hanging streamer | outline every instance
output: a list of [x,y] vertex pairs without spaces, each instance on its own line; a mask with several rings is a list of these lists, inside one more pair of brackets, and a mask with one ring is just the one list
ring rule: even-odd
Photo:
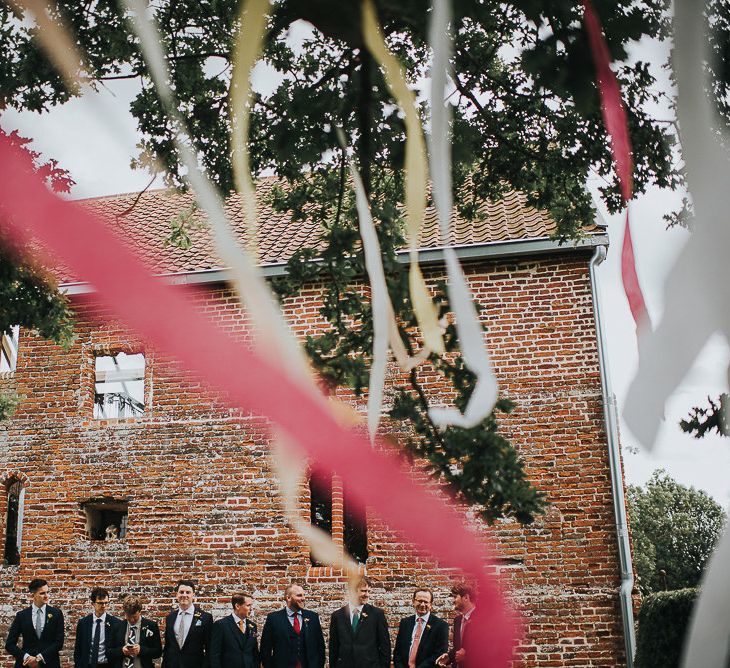
[[67,87],[72,91],[80,86],[79,74],[84,70],[83,60],[60,15],[51,19],[51,8],[46,0],[5,0],[11,5],[22,11],[28,11],[33,15],[38,29],[36,34],[41,46],[55,65],[62,76]]
[[[158,92],[175,127],[175,142],[188,172],[187,177],[211,223],[215,246],[222,259],[229,264],[232,272],[232,284],[242,304],[247,305],[252,317],[256,345],[269,359],[284,359],[294,376],[313,397],[318,397],[306,361],[300,347],[288,328],[275,304],[274,298],[250,256],[239,246],[227,219],[220,199],[214,187],[198,168],[183,121],[177,111],[163,54],[160,47],[161,39],[152,21],[144,18],[145,8],[139,0],[126,0],[133,11],[133,26],[141,42],[145,58]],[[277,470],[284,473],[282,480],[303,479],[305,467],[301,458],[293,456],[283,435],[274,431],[272,454]],[[325,546],[326,539],[315,531],[307,531],[301,534],[307,540],[312,539],[311,549],[329,563],[329,557],[339,550],[339,560],[331,563],[338,568],[342,562],[342,549],[329,539],[331,545]],[[280,489],[286,514],[291,518],[294,529],[301,529],[301,522],[296,522],[298,497],[291,494],[291,486],[282,482]],[[266,12],[266,6],[253,0],[246,15],[255,25],[264,26],[267,21],[255,12]],[[348,570],[353,579],[357,571]]]
[[251,311],[256,314],[258,331],[266,333],[260,337],[263,345],[271,346],[267,354],[283,355],[288,364],[299,371],[298,376],[304,378],[307,374],[307,364],[300,349],[291,335],[271,292],[259,272],[254,260],[241,249],[225,215],[223,204],[215,188],[200,170],[192,146],[192,142],[176,107],[159,35],[153,23],[145,17],[146,6],[143,0],[123,0],[132,13],[132,26],[140,40],[144,57],[160,98],[175,127],[174,136],[176,146],[187,172],[186,177],[196,195],[196,199],[208,216],[216,246],[221,258],[230,268],[239,298],[246,303]]
[[450,16],[448,0],[434,0],[429,39],[433,54],[430,101],[432,126],[430,136],[429,153],[434,202],[436,207],[449,280],[447,286],[450,305],[456,317],[456,328],[465,364],[476,376],[476,385],[463,414],[456,408],[430,408],[429,414],[433,422],[442,429],[450,425],[468,428],[476,426],[492,412],[498,396],[498,388],[496,379],[484,341],[482,328],[474,304],[472,295],[454,249],[447,244],[450,238],[450,221],[453,212],[450,139],[450,116],[445,94],[451,49],[448,27]]
[[[664,311],[656,329],[644,337],[638,370],[629,388],[624,415],[627,425],[645,448],[651,450],[655,443],[665,403],[686,375],[712,335],[719,331],[730,341],[730,312],[725,294],[730,275],[727,254],[730,243],[730,228],[727,224],[728,196],[730,189],[730,172],[727,155],[712,128],[720,126],[706,91],[713,89],[707,81],[705,63],[712,59],[704,28],[706,4],[685,0],[676,0],[674,4],[674,70],[678,89],[677,112],[682,150],[694,212],[693,233],[675,262],[664,285]],[[728,654],[728,634],[730,630],[730,579],[726,576],[730,563],[730,536],[726,530],[705,572],[698,599],[695,604],[685,647],[683,668],[725,668]]]
[[[235,42],[234,65],[230,94],[232,121],[232,162],[237,189],[242,195],[248,240],[247,248],[255,258],[258,254],[258,226],[255,188],[251,177],[250,156],[248,149],[248,139],[252,98],[251,79],[252,71],[262,52],[264,36],[271,7],[269,0],[248,0],[242,3],[239,15],[239,28]],[[358,577],[358,567],[333,540],[331,535],[301,519],[298,504],[298,486],[305,476],[304,460],[281,430],[275,430],[272,441],[271,455],[278,481],[284,510],[292,526],[307,542],[311,552],[319,562],[341,569],[348,575],[352,585]],[[266,346],[268,339],[265,331],[258,331],[257,345]],[[278,338],[286,337],[300,351],[300,347],[287,328]],[[311,378],[305,363],[300,370],[302,375]],[[258,315],[252,312],[255,329]],[[239,294],[243,293],[245,286],[239,286]],[[330,409],[335,402],[329,402]]]
[[442,354],[445,350],[436,308],[430,295],[418,263],[418,250],[420,243],[420,233],[426,207],[427,174],[425,144],[413,93],[409,90],[402,68],[387,46],[378,24],[372,0],[363,0],[363,28],[365,44],[375,59],[383,69],[390,91],[405,116],[406,139],[405,146],[405,199],[407,230],[410,254],[409,286],[413,308],[426,346],[435,353]]
[[[425,345],[416,356],[410,357],[401,338],[391,300],[388,292],[379,243],[363,183],[354,161],[350,160],[349,166],[353,176],[353,185],[355,192],[360,234],[363,245],[366,269],[371,287],[371,308],[373,315],[373,350],[368,392],[368,426],[371,442],[374,440],[381,416],[389,340],[399,367],[408,372],[429,357],[430,352]],[[343,151],[346,151],[346,140],[343,131],[338,127],[337,134]]]
[[249,240],[248,248],[253,255],[257,257],[258,238],[257,207],[255,187],[251,177],[250,157],[248,149],[248,140],[252,100],[251,77],[253,68],[261,54],[267,21],[271,8],[270,0],[247,0],[241,4],[239,15],[239,29],[236,37],[233,61],[233,72],[230,90],[230,96],[232,123],[232,163],[236,187],[242,197],[247,232]]
[[610,140],[622,197],[627,207],[621,261],[622,283],[637,329],[640,334],[644,329],[651,329],[651,325],[638,278],[631,235],[628,205],[633,196],[633,165],[626,113],[617,79],[610,67],[610,54],[602,32],[600,22],[590,0],[583,0],[584,10],[584,21],[597,74],[597,79],[601,97],[603,118]]
[[[280,367],[251,352],[196,310],[185,288],[168,286],[152,278],[130,251],[116,240],[110,230],[79,206],[61,200],[48,191],[32,172],[32,162],[7,140],[0,138],[0,201],[3,205],[0,231],[26,243],[35,240],[55,262],[62,262],[81,279],[95,286],[100,302],[148,343],[174,357],[229,398],[234,405],[270,419],[292,436],[306,453],[339,474],[358,503],[367,504],[404,538],[431,552],[444,568],[458,568],[475,577],[480,590],[481,613],[475,648],[487,666],[506,666],[511,659],[516,626],[513,612],[506,604],[496,580],[488,575],[482,555],[485,543],[463,527],[463,518],[437,495],[416,484],[389,456],[370,448],[356,433],[342,429],[318,401]],[[387,490],[386,494],[373,494],[373,490]]]
[[[389,328],[389,317],[394,319],[382,263],[379,243],[370,212],[364,187],[359,173],[352,159],[350,165],[355,190],[360,234],[363,244],[365,263],[371,286],[371,308],[373,316],[373,349],[368,391],[368,430],[371,442],[374,442],[381,414],[388,350]],[[344,135],[340,132],[340,140],[345,151]]]

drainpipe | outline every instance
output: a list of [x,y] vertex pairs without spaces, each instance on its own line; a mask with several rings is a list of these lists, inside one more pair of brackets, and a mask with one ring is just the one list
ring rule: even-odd
[[604,416],[610,465],[612,494],[615,514],[621,574],[620,599],[627,664],[627,668],[633,668],[636,643],[635,638],[632,595],[634,580],[621,463],[616,400],[611,388],[609,369],[607,362],[603,330],[599,305],[596,269],[606,258],[607,246],[597,246],[589,264],[598,353]]

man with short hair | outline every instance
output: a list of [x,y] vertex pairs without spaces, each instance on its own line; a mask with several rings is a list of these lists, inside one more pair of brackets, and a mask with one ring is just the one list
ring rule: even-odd
[[[28,585],[31,605],[17,613],[10,627],[5,645],[5,650],[15,657],[15,668],[21,668],[25,666],[31,668],[60,668],[59,654],[63,646],[64,638],[64,625],[63,614],[60,609],[48,605],[49,589],[46,579],[35,578]],[[22,638],[22,646],[18,646],[18,640]]]
[[387,621],[383,610],[373,606],[369,603],[371,584],[367,578],[363,577],[355,584],[354,591],[350,593],[350,602],[333,613],[330,622],[329,651],[330,668],[390,668],[391,647]]
[[122,606],[125,620],[119,625],[112,644],[107,651],[107,655],[115,660],[121,659],[123,668],[153,668],[155,659],[159,658],[162,653],[161,637],[157,623],[142,616],[142,602],[137,596],[127,595],[123,600]]
[[109,668],[121,668],[121,660],[110,660],[107,655],[109,644],[117,631],[117,625],[121,625],[123,621],[108,612],[109,594],[105,588],[95,587],[89,592],[93,610],[91,614],[81,618],[77,623],[74,650],[74,668],[97,668],[97,666],[109,666]]
[[184,579],[178,581],[176,588],[176,596],[178,608],[167,615],[165,623],[165,641],[162,662],[162,668],[208,668],[210,664],[210,646],[213,623],[212,615],[194,604],[196,588],[194,581]]
[[476,602],[477,598],[475,588],[466,583],[459,583],[452,588],[451,593],[454,598],[454,609],[458,613],[454,620],[453,629],[453,646],[451,650],[440,657],[437,662],[437,666],[450,666],[455,664],[457,668],[465,668],[469,666],[476,666],[476,663],[468,661],[465,643],[467,636],[467,630],[476,619]]
[[413,595],[413,605],[416,614],[405,618],[400,621],[393,658],[394,668],[435,668],[437,659],[448,651],[448,637],[449,631],[447,622],[439,618],[431,612],[433,600],[433,593],[428,588],[417,588]]
[[214,623],[211,644],[211,668],[259,668],[259,652],[257,636],[257,626],[250,618],[253,600],[250,595],[243,593],[234,593],[231,598],[232,613]]
[[268,615],[262,632],[260,651],[263,668],[323,668],[325,664],[325,643],[319,617],[316,613],[305,609],[305,591],[300,585],[292,583],[285,590],[285,607]]

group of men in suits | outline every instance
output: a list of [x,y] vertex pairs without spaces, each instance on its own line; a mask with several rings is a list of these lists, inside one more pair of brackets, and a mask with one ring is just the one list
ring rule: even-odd
[[[153,668],[155,659],[162,657],[162,668],[270,668],[324,668],[326,657],[325,641],[319,616],[305,607],[305,591],[299,584],[289,584],[284,593],[285,606],[267,616],[259,642],[257,626],[250,618],[253,600],[249,594],[237,593],[231,597],[232,613],[214,623],[212,615],[195,604],[195,584],[189,580],[179,580],[175,591],[178,608],[167,615],[165,622],[164,647],[157,623],[142,616],[142,603],[137,596],[128,595],[122,601],[123,619],[108,614],[109,592],[100,586],[91,590],[92,612],[77,622],[74,655],[74,668]],[[369,603],[371,584],[366,577],[357,582],[350,602],[333,613],[330,620],[329,655],[331,668],[390,668],[392,655],[393,668],[476,668],[478,662],[469,657],[467,629],[473,624],[476,613],[474,590],[467,585],[459,585],[452,590],[457,615],[454,626],[454,647],[449,651],[449,624],[432,613],[433,595],[429,589],[418,588],[413,595],[414,614],[400,620],[393,655],[385,612]],[[48,605],[48,582],[35,578],[29,585],[31,606],[17,613],[8,633],[6,650],[16,658],[15,668],[60,668],[59,654],[64,641],[64,620],[62,611]]]

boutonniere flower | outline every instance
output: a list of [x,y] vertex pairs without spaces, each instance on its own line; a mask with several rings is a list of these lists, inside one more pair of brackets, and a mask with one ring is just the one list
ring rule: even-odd
[[360,616],[362,620],[363,619],[367,618],[367,613],[363,611]]
[[48,613],[47,615],[47,619],[49,619],[49,620],[53,618],[53,614],[52,613]]
[[426,630],[430,630],[431,626],[432,625],[428,624],[426,626]]
[[304,623],[307,624],[309,623],[310,619],[305,617],[304,619]]
[[201,613],[199,612],[195,612],[194,615],[195,618],[199,618],[201,617]]
[[148,637],[152,637],[153,635],[153,634],[150,628],[146,627],[144,628],[145,636]]

